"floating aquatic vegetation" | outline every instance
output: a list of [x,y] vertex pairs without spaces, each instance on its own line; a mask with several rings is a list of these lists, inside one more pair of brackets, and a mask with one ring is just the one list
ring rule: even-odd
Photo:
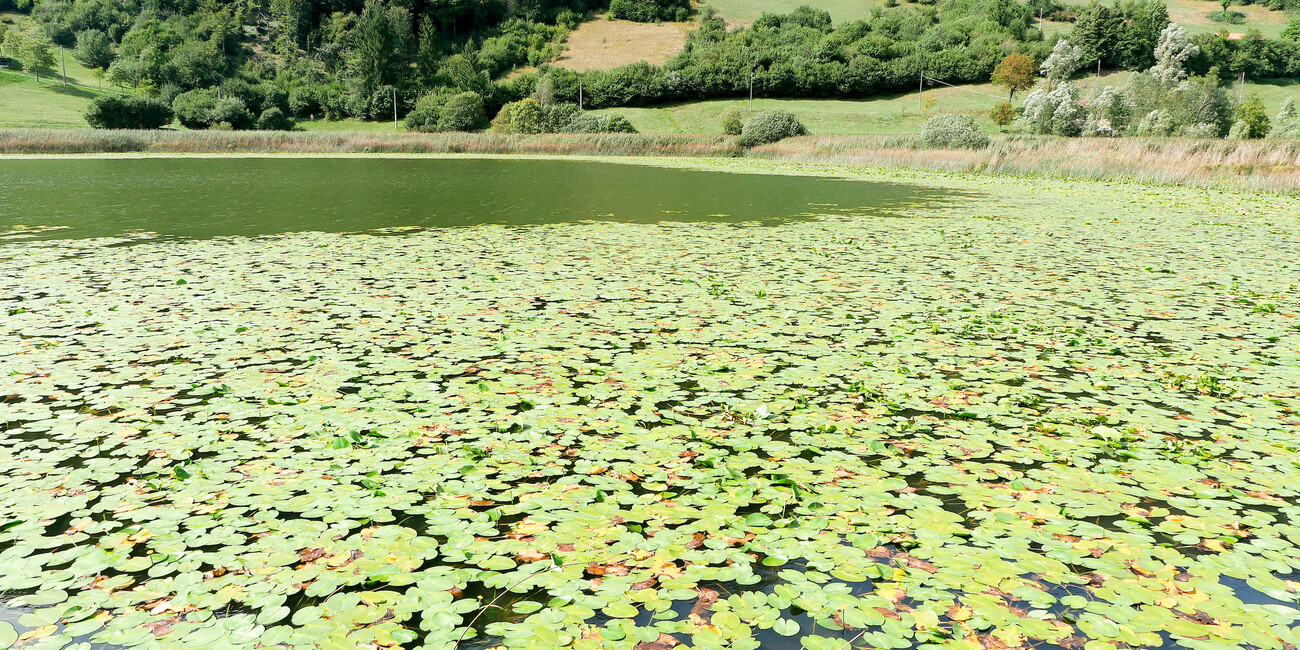
[[61,648],[75,641],[122,647],[269,647],[752,648],[1009,648],[1236,647],[1294,649],[1298,639],[1300,439],[1295,217],[1255,212],[1247,199],[1165,190],[1116,201],[1103,186],[1065,185],[1018,203],[989,201],[919,219],[843,219],[759,229],[710,224],[501,227],[197,240],[16,242],[0,248],[0,359],[0,645]]

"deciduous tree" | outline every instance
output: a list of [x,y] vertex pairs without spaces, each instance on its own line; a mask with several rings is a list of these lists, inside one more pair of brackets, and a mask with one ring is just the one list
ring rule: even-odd
[[992,82],[1009,90],[1009,99],[1013,99],[1016,92],[1031,88],[1035,82],[1035,66],[1032,58],[1024,54],[1018,53],[1012,53],[1003,59],[994,71],[992,77]]

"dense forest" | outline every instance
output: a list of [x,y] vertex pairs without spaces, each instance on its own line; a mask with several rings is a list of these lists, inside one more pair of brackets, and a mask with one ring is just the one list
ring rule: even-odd
[[[84,65],[104,71],[106,80],[135,96],[170,107],[185,127],[276,128],[295,118],[393,119],[396,112],[414,128],[445,130],[484,127],[505,105],[535,97],[542,112],[549,103],[582,103],[583,108],[603,108],[747,94],[789,97],[860,97],[915,88],[921,75],[951,83],[988,81],[1008,53],[1019,52],[1039,64],[1051,54],[1057,38],[1047,38],[1036,27],[1041,16],[1075,22],[1069,39],[1081,54],[1080,65],[1146,70],[1169,16],[1160,0],[1124,0],[1108,5],[1069,6],[1052,0],[944,0],[889,1],[863,20],[833,26],[828,12],[804,7],[785,15],[765,15],[747,28],[729,27],[706,6],[693,11],[687,0],[157,0],[0,0],[0,10],[26,14],[2,34],[5,52],[37,70],[51,64],[50,48],[63,45]],[[661,66],[634,64],[607,71],[576,72],[547,65],[561,53],[566,34],[597,11],[639,21],[699,20],[683,51]],[[1279,39],[1265,39],[1255,31],[1238,40],[1212,34],[1195,36],[1196,56],[1185,64],[1192,74],[1255,78],[1300,77],[1300,31],[1294,23]],[[573,121],[568,114],[552,119],[541,113],[517,124],[547,124],[560,130]],[[620,130],[626,124],[588,119],[576,121],[579,129]],[[1285,10],[1300,0],[1270,0]]]

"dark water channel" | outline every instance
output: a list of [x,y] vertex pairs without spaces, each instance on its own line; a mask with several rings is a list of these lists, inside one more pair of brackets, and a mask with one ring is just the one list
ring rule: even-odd
[[595,220],[637,223],[676,222],[775,222],[825,215],[878,215],[958,198],[958,193],[913,185],[854,181],[823,177],[746,174],[584,161],[534,159],[254,158],[151,158],[115,159],[0,160],[0,235],[17,227],[42,229],[33,236],[58,239],[113,236],[139,231],[194,238],[308,231],[344,232],[399,227],[437,227],[487,224],[526,225]]

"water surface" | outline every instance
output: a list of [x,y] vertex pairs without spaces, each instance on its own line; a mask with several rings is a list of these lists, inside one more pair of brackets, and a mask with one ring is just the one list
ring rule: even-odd
[[20,226],[59,227],[56,237],[97,237],[139,231],[198,238],[228,235],[261,235],[309,230],[339,232],[410,226],[434,227],[491,224],[523,225],[592,220],[650,223],[662,221],[703,221],[768,222],[830,214],[877,214],[952,198],[953,192],[917,186],[819,177],[743,174],[571,160],[499,159],[152,158],[144,159],[0,160],[0,229]]

